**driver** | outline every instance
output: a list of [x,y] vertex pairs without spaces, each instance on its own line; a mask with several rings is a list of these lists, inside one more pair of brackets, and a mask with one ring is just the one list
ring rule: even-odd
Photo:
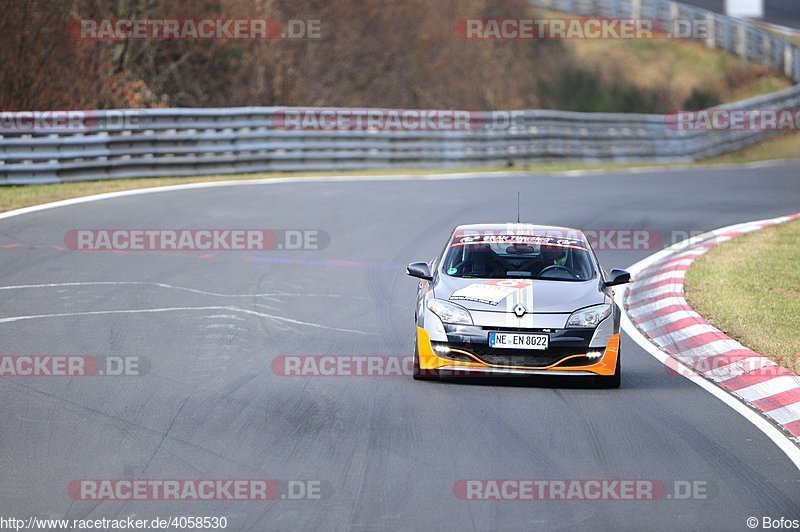
[[556,265],[559,266],[564,266],[566,262],[566,250],[557,247],[545,246],[541,246],[541,255],[545,267]]

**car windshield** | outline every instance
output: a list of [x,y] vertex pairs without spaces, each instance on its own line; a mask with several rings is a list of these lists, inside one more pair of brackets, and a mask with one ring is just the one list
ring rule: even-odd
[[483,235],[457,237],[452,240],[445,254],[442,269],[447,275],[464,278],[529,279],[568,281],[584,281],[593,279],[595,272],[587,244],[579,240],[526,235]]

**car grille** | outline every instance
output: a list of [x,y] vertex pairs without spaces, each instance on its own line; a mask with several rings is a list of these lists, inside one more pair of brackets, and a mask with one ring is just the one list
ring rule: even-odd
[[[573,355],[583,355],[588,349],[579,347],[552,347],[547,350],[512,350],[514,351],[494,349],[485,344],[463,343],[449,343],[450,347],[468,352],[487,364],[507,366],[536,367],[548,367]],[[588,359],[584,356],[580,356],[563,362],[562,366],[580,366],[590,364],[597,361]]]

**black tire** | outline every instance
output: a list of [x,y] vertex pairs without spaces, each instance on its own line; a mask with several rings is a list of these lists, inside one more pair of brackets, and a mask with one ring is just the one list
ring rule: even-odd
[[594,377],[595,381],[595,385],[599,388],[610,389],[620,388],[621,384],[621,354],[618,350],[615,372],[612,376],[598,376]]

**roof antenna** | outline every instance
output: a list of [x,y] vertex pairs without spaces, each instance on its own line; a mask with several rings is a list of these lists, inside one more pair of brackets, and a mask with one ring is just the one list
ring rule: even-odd
[[518,190],[517,197],[517,223],[520,223],[520,193]]

